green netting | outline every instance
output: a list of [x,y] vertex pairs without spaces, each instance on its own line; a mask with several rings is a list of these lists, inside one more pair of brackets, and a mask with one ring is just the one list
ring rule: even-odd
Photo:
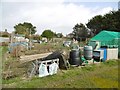
[[94,37],[90,39],[92,40],[89,41],[97,41],[101,42],[101,46],[105,46],[114,45],[118,45],[118,41],[119,39],[118,35],[120,34],[119,32],[105,31],[102,31]]
[[92,38],[91,39],[90,41],[99,41],[101,44],[101,46],[116,47],[118,47],[119,51],[119,58],[120,56],[120,32],[106,31],[104,31],[106,30],[102,31],[98,34]]
[[118,45],[119,55],[119,59],[120,57],[120,33],[119,31],[118,38],[119,38],[118,41]]

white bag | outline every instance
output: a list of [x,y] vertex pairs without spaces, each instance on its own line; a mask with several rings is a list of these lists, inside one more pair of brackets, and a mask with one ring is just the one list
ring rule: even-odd
[[57,73],[58,68],[58,64],[56,64],[55,62],[50,65],[49,66],[49,74],[52,75]]
[[40,64],[39,69],[39,77],[43,77],[49,75],[47,68],[48,67],[44,64]]

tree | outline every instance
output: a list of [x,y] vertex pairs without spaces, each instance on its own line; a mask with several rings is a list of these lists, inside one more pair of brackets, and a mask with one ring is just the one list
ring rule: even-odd
[[35,34],[36,32],[36,27],[31,24],[32,23],[24,22],[23,24],[19,23],[19,24],[14,26],[15,30],[15,33],[18,34],[23,34],[27,37],[31,34]]
[[95,34],[99,33],[101,31],[101,27],[103,27],[102,22],[103,24],[102,20],[103,22],[103,17],[100,15],[98,15],[89,20],[87,24],[86,24],[89,29],[91,29],[91,31]]
[[56,34],[57,38],[62,38],[63,36],[63,34],[62,33],[58,33]]
[[104,15],[105,16],[98,15],[89,20],[87,24],[86,24],[89,29],[91,29],[91,30],[95,35],[99,33],[99,32],[103,30],[114,31],[120,32],[120,17],[119,19],[120,14],[120,10],[116,11],[112,11]]
[[[108,30],[110,30],[110,31],[117,31],[117,32],[120,32],[120,18],[119,17],[120,17],[120,11],[112,11],[104,16],[106,20],[105,22],[109,22],[107,24],[108,25]],[[110,22],[110,23],[109,23]]]
[[84,24],[80,23],[81,24],[76,24],[73,28],[73,32],[74,38],[78,40],[80,38],[86,38],[88,35],[88,31]]
[[41,36],[37,34],[36,35],[32,35],[32,39],[40,41],[38,40],[41,40]]
[[0,36],[3,37],[9,37],[10,35],[7,31],[7,30],[6,28],[4,32],[0,32]]
[[44,30],[41,35],[43,37],[45,37],[49,39],[49,40],[55,36],[55,33],[53,31],[49,30]]

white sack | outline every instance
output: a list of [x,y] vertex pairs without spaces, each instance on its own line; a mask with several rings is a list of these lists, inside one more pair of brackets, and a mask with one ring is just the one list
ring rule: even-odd
[[39,77],[43,77],[49,75],[48,71],[47,70],[47,66],[44,64],[40,64],[39,69]]
[[52,75],[57,73],[58,68],[58,64],[56,63],[51,63],[53,64],[49,65],[49,74]]

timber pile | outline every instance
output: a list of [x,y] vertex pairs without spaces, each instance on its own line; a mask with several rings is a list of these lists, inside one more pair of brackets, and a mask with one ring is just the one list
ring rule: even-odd
[[44,58],[53,53],[51,52],[47,53],[40,54],[30,55],[20,56],[20,62],[23,63],[28,62],[39,59]]

